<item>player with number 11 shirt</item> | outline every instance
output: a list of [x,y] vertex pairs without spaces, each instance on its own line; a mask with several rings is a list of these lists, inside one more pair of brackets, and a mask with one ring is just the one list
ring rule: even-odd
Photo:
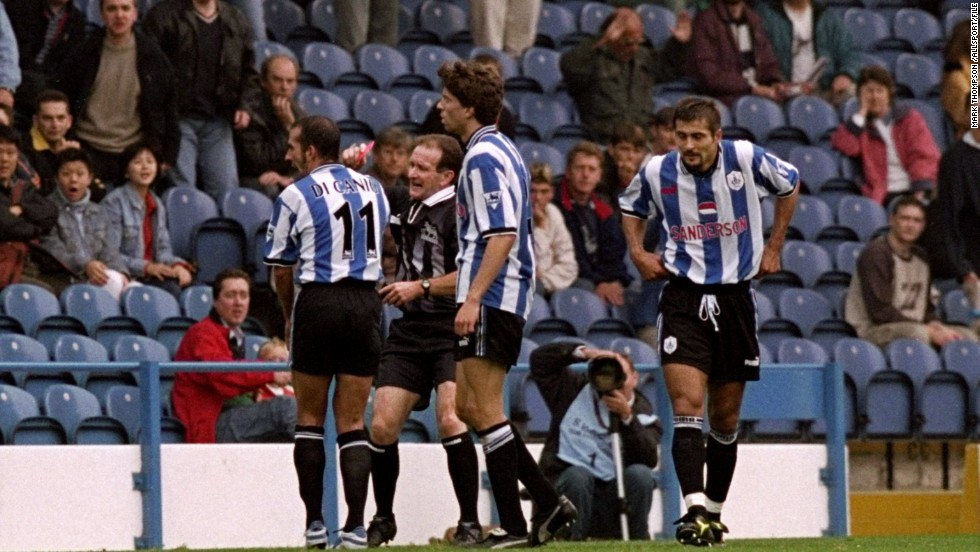
[[[367,540],[363,520],[372,454],[362,420],[374,376],[380,361],[381,344],[380,327],[382,304],[375,287],[383,277],[381,262],[382,236],[389,217],[389,205],[379,181],[338,164],[340,134],[334,122],[324,117],[307,117],[296,122],[290,130],[286,157],[305,176],[283,190],[276,201],[268,228],[264,262],[274,267],[273,279],[287,323],[297,407],[294,460],[306,513],[306,546],[325,547],[328,539],[322,516],[323,476],[326,460],[323,442],[324,424],[330,380],[338,378],[333,404],[341,471],[348,514],[339,536],[341,548],[366,548]],[[294,304],[294,285],[300,288]]]

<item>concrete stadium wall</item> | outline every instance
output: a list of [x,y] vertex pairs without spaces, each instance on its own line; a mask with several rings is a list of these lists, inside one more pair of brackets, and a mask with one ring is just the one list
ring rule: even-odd
[[[117,550],[134,549],[134,538],[142,533],[140,494],[133,489],[132,473],[139,469],[140,455],[137,446],[75,446],[56,447],[0,446],[0,551]],[[301,547],[304,512],[293,467],[291,445],[162,445],[163,533],[164,547],[215,548]],[[738,468],[724,516],[734,538],[794,537],[820,536],[828,524],[828,491],[819,480],[819,470],[826,465],[826,448],[821,445],[741,445]],[[401,448],[401,474],[395,505],[399,531],[394,544],[424,544],[457,523],[458,513],[441,445],[403,444]],[[479,501],[481,520],[485,525],[490,518],[492,496],[484,488]],[[662,532],[660,494],[651,513],[651,532]],[[373,500],[369,495],[366,517],[374,514]],[[346,515],[341,495],[339,520]],[[532,446],[532,454],[537,455],[541,446]],[[526,515],[530,513],[530,503],[525,503]]]

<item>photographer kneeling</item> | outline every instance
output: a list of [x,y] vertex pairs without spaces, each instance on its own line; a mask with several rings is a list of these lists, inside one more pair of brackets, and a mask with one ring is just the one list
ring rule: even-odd
[[[617,416],[620,420],[625,498],[628,508],[629,540],[650,539],[648,520],[655,485],[652,470],[657,464],[657,446],[663,431],[649,400],[636,390],[640,376],[627,356],[607,350],[586,348],[575,344],[557,343],[538,347],[530,356],[530,372],[552,414],[550,430],[540,461],[541,469],[554,483],[559,493],[566,495],[578,509],[579,516],[564,537],[574,541],[592,538],[620,538],[620,509],[617,495],[616,474],[609,416]],[[571,370],[570,365],[588,361],[589,372]]]

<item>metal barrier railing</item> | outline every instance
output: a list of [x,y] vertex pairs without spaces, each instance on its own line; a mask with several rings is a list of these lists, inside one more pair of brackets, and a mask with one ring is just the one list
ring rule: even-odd
[[[820,479],[828,489],[829,526],[824,533],[833,536],[847,535],[847,483],[846,478],[843,371],[839,364],[817,365],[791,365],[763,366],[761,381],[748,384],[741,414],[746,418],[797,419],[826,419],[827,466],[820,470]],[[22,363],[0,362],[0,371],[29,371],[35,373],[87,372],[103,370],[137,372],[139,381],[141,429],[140,438],[141,470],[133,474],[134,488],[142,494],[143,533],[135,538],[136,549],[163,548],[161,457],[161,406],[160,375],[177,372],[268,371],[288,369],[287,363],[248,362],[244,363],[136,362],[76,363],[65,362]],[[675,475],[671,450],[673,431],[670,402],[664,385],[657,385],[653,401],[664,426],[660,460],[654,475],[662,496],[663,530],[656,538],[673,539],[669,530],[680,515],[680,489]],[[336,435],[331,409],[327,408],[324,441],[328,449],[324,486],[327,507],[324,520],[328,527],[337,527]],[[664,377],[658,366],[638,365],[637,370],[659,381]],[[527,371],[527,365],[518,365],[514,370]],[[505,388],[505,401],[510,398]]]

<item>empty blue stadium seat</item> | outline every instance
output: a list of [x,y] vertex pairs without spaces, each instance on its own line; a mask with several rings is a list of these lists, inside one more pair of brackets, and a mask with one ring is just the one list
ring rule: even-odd
[[941,78],[942,68],[925,54],[902,53],[897,56],[894,75],[896,83],[907,86],[915,98],[925,99],[933,89],[937,89]]
[[771,351],[778,351],[781,344],[785,339],[792,338],[802,338],[803,334],[795,322],[785,318],[772,318],[764,322],[760,323],[757,333],[759,342],[764,345]]
[[220,202],[220,211],[222,216],[237,221],[248,235],[253,235],[257,227],[265,227],[271,216],[273,203],[268,196],[254,189],[239,187],[223,193]]
[[167,226],[171,240],[171,245],[174,255],[186,259],[193,259],[192,238],[194,229],[200,224],[206,220],[218,217],[218,210],[216,202],[206,193],[190,186],[179,186],[168,189],[163,198],[167,217]]
[[555,291],[550,300],[551,309],[555,317],[567,320],[574,326],[578,335],[584,337],[588,328],[596,321],[608,317],[608,310],[604,302],[593,292],[578,288],[567,288]]
[[302,8],[298,5],[290,0],[264,0],[263,5],[266,24],[268,30],[271,31],[273,38],[278,41],[284,43],[289,36],[290,32],[306,23],[306,16]]
[[836,161],[831,153],[819,146],[795,146],[789,153],[786,160],[798,169],[801,179],[811,193],[815,194],[819,192],[823,184],[829,180],[840,177]]
[[333,0],[314,0],[307,5],[307,19],[310,24],[318,28],[324,32],[333,40],[336,36],[336,17],[333,6]]
[[899,338],[890,342],[885,349],[889,363],[890,369],[898,370],[908,375],[915,386],[919,388],[930,374],[942,369],[942,363],[938,354],[930,345],[911,338]]
[[[244,229],[236,220],[229,218],[213,218],[204,221],[195,228],[192,234],[192,251],[191,258],[196,261],[197,270],[195,276],[196,281],[210,285],[221,271],[230,268],[244,268],[246,264],[246,251],[249,243]],[[153,333],[148,329],[148,334]]]
[[[659,354],[656,349],[644,341],[633,337],[621,337],[613,340],[609,345],[609,349],[615,351],[629,355],[635,366],[658,366],[660,363]],[[654,396],[647,396],[652,400]]]
[[180,308],[176,298],[160,288],[149,286],[128,287],[120,297],[120,303],[125,314],[138,320],[142,325],[146,335],[155,335],[157,328],[164,319],[181,316]]
[[69,443],[67,432],[59,422],[53,418],[46,416],[32,416],[23,419],[17,423],[13,430],[13,435],[10,442],[15,445],[65,445]]
[[643,21],[644,29],[644,36],[650,41],[654,48],[658,51],[662,50],[667,41],[671,38],[676,22],[676,15],[672,10],[664,6],[655,4],[645,3],[636,7],[636,12]]
[[[141,402],[139,388],[132,386],[116,386],[108,390],[106,400],[106,411],[107,415],[121,422],[127,432],[130,442],[138,444],[141,426],[140,419],[140,406]],[[185,427],[178,419],[163,415],[161,419],[161,443],[180,443],[184,442]]]
[[245,335],[245,358],[249,360],[254,360],[258,358],[259,351],[264,344],[269,341],[269,337],[254,335]]
[[452,35],[468,29],[468,23],[465,11],[453,3],[440,0],[427,0],[420,6],[417,22],[420,28],[430,31],[439,36],[443,43],[447,43]]
[[456,53],[442,46],[436,45],[422,45],[415,50],[413,57],[412,64],[414,73],[426,77],[434,89],[441,87],[441,80],[438,75],[438,70],[444,63],[459,59]]
[[547,144],[536,142],[525,142],[518,147],[519,151],[523,159],[528,166],[533,163],[538,162],[542,162],[548,164],[552,171],[552,175],[559,175],[564,174],[565,166],[565,158],[558,150]]
[[850,196],[842,198],[838,206],[836,219],[838,224],[852,228],[858,235],[860,241],[865,242],[869,240],[874,232],[888,226],[888,216],[883,206],[871,199],[863,196]]
[[121,312],[118,301],[103,288],[86,283],[71,284],[62,291],[60,299],[61,306],[65,314],[80,320],[86,327],[89,335],[93,335],[97,325],[101,320],[113,316],[119,316]]
[[24,283],[9,284],[0,291],[0,303],[2,303],[4,313],[18,320],[26,333],[33,336],[38,326],[43,319],[61,314],[61,309],[57,298],[50,292],[36,285]]
[[532,78],[540,84],[542,90],[547,93],[554,91],[562,83],[563,79],[559,65],[560,53],[554,50],[538,47],[530,47],[521,55],[521,70],[524,75]]
[[182,290],[178,301],[183,315],[194,320],[200,320],[207,316],[211,309],[213,304],[213,299],[211,286],[203,285],[198,284],[186,287]]
[[922,438],[964,439],[971,435],[975,422],[970,416],[970,389],[963,375],[954,371],[943,370],[931,373],[924,381],[918,395],[918,416],[920,421],[919,434]]
[[552,131],[561,126],[571,123],[571,118],[565,107],[557,100],[545,98],[525,98],[519,106],[519,118],[521,122],[530,126],[534,129],[541,141],[551,136]]
[[869,51],[874,43],[891,36],[891,31],[888,21],[884,16],[869,9],[861,8],[850,8],[845,11],[843,19],[843,25],[850,33],[859,49]]
[[801,280],[804,286],[811,287],[815,284],[819,276],[829,271],[833,270],[834,266],[829,254],[817,244],[796,240],[787,240],[781,253],[781,261],[783,270],[794,272]]
[[300,108],[308,115],[318,115],[327,117],[336,122],[346,119],[350,116],[350,112],[348,104],[344,99],[333,92],[327,90],[313,89],[305,89],[300,91],[297,97],[297,102]]
[[789,125],[802,129],[806,134],[812,144],[817,144],[838,126],[840,120],[836,109],[828,102],[818,96],[810,95],[800,95],[789,100],[786,105],[787,121]]
[[909,41],[917,51],[924,51],[931,42],[943,40],[943,30],[937,18],[933,15],[921,9],[915,8],[901,8],[895,14],[893,20],[893,33],[895,37]]
[[541,438],[547,436],[550,427],[551,419],[551,413],[541,394],[536,383],[529,373],[523,383],[521,390],[523,397],[523,404],[528,417],[527,428],[528,435],[532,437]]
[[302,55],[301,66],[303,71],[316,75],[325,88],[333,85],[339,75],[356,72],[356,66],[353,58],[350,53],[335,44],[314,42],[306,45]]
[[782,107],[774,101],[760,96],[746,95],[737,99],[732,108],[735,124],[748,130],[753,134],[757,143],[761,143],[765,140],[772,130],[786,126],[786,119]]
[[439,92],[431,91],[416,91],[410,97],[406,106],[406,110],[409,121],[419,124],[423,123],[431,110],[433,109],[440,99],[441,95]]
[[397,77],[411,73],[411,69],[407,58],[395,48],[383,44],[369,43],[359,47],[354,54],[357,65],[359,71],[372,77],[379,89],[383,89]]
[[767,320],[777,317],[776,310],[772,301],[768,296],[762,293],[754,293],[753,295],[756,306],[757,319],[757,323],[761,324]]
[[773,305],[778,305],[780,296],[784,290],[794,288],[803,288],[803,283],[799,276],[792,272],[784,270],[778,272],[769,274],[753,281],[754,288],[757,294],[765,294]]
[[147,335],[143,325],[139,320],[130,316],[113,316],[104,319],[98,323],[92,336],[104,346],[107,350],[111,351],[120,337],[127,335]]
[[579,28],[581,32],[593,35],[601,35],[600,26],[605,19],[614,12],[615,8],[603,2],[587,2],[581,9],[579,13]]
[[352,105],[352,114],[354,118],[368,124],[376,135],[383,130],[405,119],[403,103],[389,93],[373,90],[365,90],[355,94]]
[[962,289],[957,288],[945,293],[942,298],[941,303],[943,318],[947,323],[958,324],[969,326],[973,322],[972,307],[968,299]]
[[170,361],[170,355],[164,346],[155,340],[144,336],[126,335],[119,338],[111,351],[112,359],[118,362],[141,362],[145,361],[166,362]]
[[800,231],[806,240],[813,241],[822,229],[834,224],[834,217],[828,205],[821,199],[815,196],[799,195],[796,208],[789,225]]
[[36,399],[30,393],[11,385],[0,384],[0,437],[3,443],[13,443],[13,430],[17,423],[26,418],[40,415]]
[[184,335],[190,327],[199,320],[183,316],[168,318],[162,321],[155,334],[155,340],[165,347],[170,357],[173,358],[177,351]]
[[822,295],[814,290],[806,289],[788,289],[783,291],[780,297],[778,311],[780,316],[795,323],[804,336],[808,336],[815,325],[822,320],[833,318],[833,309],[829,301]]
[[[73,362],[78,363],[101,362],[109,362],[108,352],[102,344],[92,338],[78,335],[65,335],[58,338],[50,350],[52,360],[56,362]],[[85,387],[90,374],[86,371],[75,371],[75,377],[80,386]]]
[[[128,442],[128,437],[118,441],[105,441],[114,435],[118,438],[121,432],[125,435],[125,430],[121,423],[103,415],[98,399],[91,393],[77,386],[60,384],[48,387],[43,400],[45,413],[59,422],[65,430],[70,443],[89,444],[95,442],[102,444],[111,443],[124,444]],[[94,432],[90,435],[86,434],[89,429]]]
[[576,18],[574,14],[563,5],[549,2],[542,2],[541,7],[538,24],[537,33],[539,40],[543,37],[549,42],[552,48],[556,48],[560,45],[562,37],[578,31]]

